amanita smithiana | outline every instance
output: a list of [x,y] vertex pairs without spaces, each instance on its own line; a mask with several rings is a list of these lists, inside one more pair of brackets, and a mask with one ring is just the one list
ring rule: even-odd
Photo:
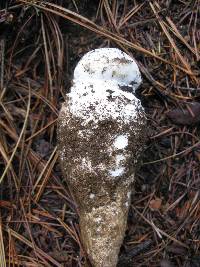
[[66,100],[62,106],[59,117],[58,134],[60,160],[63,173],[71,189],[79,209],[81,236],[83,244],[93,267],[116,267],[118,255],[123,240],[126,227],[127,215],[130,203],[131,189],[138,161],[144,146],[145,138],[146,118],[145,113],[140,101],[134,94],[141,82],[141,76],[136,62],[127,54],[116,48],[100,48],[89,52],[83,56],[75,68],[73,82],[70,93],[66,94]]

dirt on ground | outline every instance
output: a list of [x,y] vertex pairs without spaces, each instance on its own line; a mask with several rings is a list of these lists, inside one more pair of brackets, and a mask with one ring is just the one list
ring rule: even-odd
[[119,257],[118,267],[200,267],[200,100],[200,0],[185,1],[179,0],[154,1],[138,0],[67,0],[42,1],[28,0],[9,0],[0,2],[0,187],[0,266],[16,266],[39,267],[46,266],[69,267],[79,267],[90,264],[81,242],[77,207],[66,181],[61,173],[57,149],[57,118],[66,93],[70,89],[74,67],[80,58],[91,49],[102,47],[117,47],[136,59],[142,73],[143,83],[137,91],[137,96],[141,99],[148,118],[148,139],[140,168],[137,172],[129,215],[126,234]]

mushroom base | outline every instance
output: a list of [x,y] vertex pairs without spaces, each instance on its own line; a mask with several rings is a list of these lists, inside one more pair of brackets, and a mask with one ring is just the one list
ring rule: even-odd
[[118,192],[116,192],[116,197],[114,201],[107,202],[106,204],[98,207],[93,207],[90,212],[80,208],[80,225],[82,241],[91,262],[94,267],[116,267],[117,264],[119,251],[123,240],[126,228],[127,220],[127,215],[130,202],[127,198],[131,189],[126,188],[125,187],[123,191],[122,189]]

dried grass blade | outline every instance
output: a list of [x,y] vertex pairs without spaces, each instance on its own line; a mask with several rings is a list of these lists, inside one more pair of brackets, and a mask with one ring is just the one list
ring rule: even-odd
[[45,165],[38,178],[34,186],[33,187],[32,193],[33,195],[35,191],[43,176],[50,163],[54,156],[56,152],[57,148],[57,146],[56,146],[53,151],[51,155]]
[[50,84],[51,98],[53,97],[52,92],[52,79],[51,70],[49,57],[48,52],[47,43],[46,34],[45,30],[44,23],[43,15],[41,13],[41,19],[42,31],[43,41],[45,53],[46,64],[48,76],[49,82]]
[[139,11],[144,4],[143,2],[142,4],[134,6],[128,13],[129,14],[124,15],[126,16],[120,20],[118,28],[121,28],[134,14]]
[[[45,97],[41,94],[37,92],[32,90],[31,93],[33,95],[37,97],[43,101],[56,115],[57,117],[58,115],[58,111],[56,107]],[[21,90],[23,92],[27,93],[27,88],[25,86],[21,85],[22,86],[18,89]],[[40,87],[39,89],[41,89]]]
[[11,156],[9,160],[1,177],[0,178],[0,184],[1,184],[8,170],[11,166],[11,163],[13,159],[21,141],[26,128],[27,122],[28,122],[28,118],[30,110],[31,96],[31,90],[29,86],[29,94],[27,108],[26,115],[22,129],[16,144]]
[[143,165],[153,164],[156,163],[164,161],[169,159],[174,158],[178,156],[182,155],[187,152],[187,153],[189,152],[194,148],[199,146],[200,145],[200,141],[197,142],[193,145],[188,148],[185,149],[175,154],[159,159],[154,161],[148,162],[144,162]]
[[55,42],[57,49],[57,63],[59,68],[62,69],[63,63],[63,56],[64,44],[63,37],[61,31],[57,22],[53,16],[51,16],[47,19],[51,19],[49,20],[51,21],[53,26],[53,30],[52,30],[55,36]]
[[[40,186],[39,187],[38,191],[35,198],[35,202],[38,202],[44,190],[49,178],[53,168],[58,158],[58,152],[56,153],[55,154],[56,150],[57,149],[55,149],[50,157],[50,160],[53,159],[49,166],[46,174]],[[47,163],[48,165],[48,162]]]
[[185,45],[192,53],[196,55],[196,57],[198,56],[195,51],[194,48],[192,48],[180,33],[177,28],[176,26],[171,19],[172,18],[166,17],[166,19],[171,27],[172,28],[168,28],[176,35],[177,39],[178,37],[180,41],[181,40]]
[[5,55],[5,39],[1,39],[3,40],[0,40],[0,46],[1,56],[0,54],[1,67],[0,82],[0,89],[3,90],[4,86],[4,71]]
[[105,0],[103,3],[104,7],[106,11],[107,15],[110,25],[113,25],[115,29],[118,33],[119,34],[115,19],[109,5],[108,0]]
[[135,208],[133,206],[134,211],[140,216],[141,216],[143,220],[153,227],[153,228],[159,236],[160,237],[162,238],[162,235],[166,237],[172,241],[178,244],[183,247],[188,248],[188,246],[183,243],[172,236],[171,236],[156,226],[155,225],[152,221],[150,221],[142,214]]
[[[9,157],[8,157],[6,152],[2,144],[1,143],[0,141],[0,154],[1,154],[3,158],[7,165],[9,161]],[[11,162],[10,165],[10,171],[11,171],[14,182],[16,189],[18,186],[17,181],[17,177],[13,169],[12,164]]]
[[[161,27],[166,36],[174,49],[180,60],[187,70],[188,72],[192,73],[191,69],[189,65],[184,58],[177,47],[174,41],[170,35],[164,24],[164,23],[160,17],[159,16],[155,9],[154,5],[150,2],[150,5],[155,15],[156,16]],[[194,75],[193,73],[192,75]]]
[[27,217],[26,212],[25,210],[23,201],[20,199],[21,208],[24,218],[25,222],[24,227],[26,230],[31,241],[30,241],[32,244],[34,254],[32,255],[35,255],[36,261],[39,262],[37,255],[36,248],[36,246],[32,235],[31,230]]
[[[39,248],[35,246],[35,250],[38,256],[38,257],[42,258],[43,257],[47,260],[51,262],[53,264],[58,267],[63,267],[62,265],[55,260],[49,255]],[[23,236],[13,230],[14,229],[8,228],[7,231],[9,231],[11,235],[19,240],[25,244],[29,247],[33,249],[34,249],[33,244],[27,239]]]
[[5,252],[3,238],[2,227],[2,223],[0,220],[0,266],[2,267],[6,267],[6,261]]
[[57,118],[53,120],[49,122],[49,123],[39,130],[26,139],[25,142],[27,142],[34,138],[35,137],[40,134],[49,127],[57,122],[58,118]]
[[[128,41],[124,38],[105,29],[100,26],[97,25],[91,21],[84,17],[78,14],[67,9],[52,3],[44,2],[42,4],[38,3],[37,4],[31,3],[34,6],[41,9],[41,10],[48,11],[62,17],[82,26],[94,32],[114,41],[118,43],[120,43],[128,47],[143,53],[147,55],[155,58],[178,69],[179,69],[188,74],[194,76],[195,74],[189,70],[184,68],[161,57],[129,41]],[[24,0],[19,0],[22,2],[30,5],[30,1]],[[56,10],[52,9],[54,8],[58,10]]]
[[62,224],[63,227],[67,232],[74,240],[75,241],[80,245],[81,248],[80,242],[79,238],[77,236],[75,232],[74,234],[74,231],[64,222],[59,218],[57,218],[57,219],[61,226]]

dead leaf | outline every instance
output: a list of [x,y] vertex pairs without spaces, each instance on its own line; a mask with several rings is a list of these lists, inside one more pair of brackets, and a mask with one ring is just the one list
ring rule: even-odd
[[65,251],[61,251],[55,250],[51,252],[49,252],[49,255],[55,259],[60,261],[61,262],[68,262],[70,257],[69,252]]
[[173,265],[169,260],[165,259],[162,259],[160,263],[160,266],[163,267],[174,267],[174,263]]
[[10,201],[0,200],[0,207],[6,208],[10,208],[14,207],[14,206]]
[[179,108],[174,109],[169,111],[166,115],[176,124],[187,125],[193,125],[200,122],[200,103],[198,102],[193,102],[191,103],[187,103],[187,107],[186,105],[183,109]]
[[175,243],[173,243],[173,244],[166,247],[166,251],[169,253],[177,254],[181,255],[185,255],[187,252],[187,250],[183,247],[181,247]]
[[149,208],[153,210],[159,210],[161,207],[162,203],[162,199],[158,198],[154,198],[156,199],[151,200],[149,204]]

